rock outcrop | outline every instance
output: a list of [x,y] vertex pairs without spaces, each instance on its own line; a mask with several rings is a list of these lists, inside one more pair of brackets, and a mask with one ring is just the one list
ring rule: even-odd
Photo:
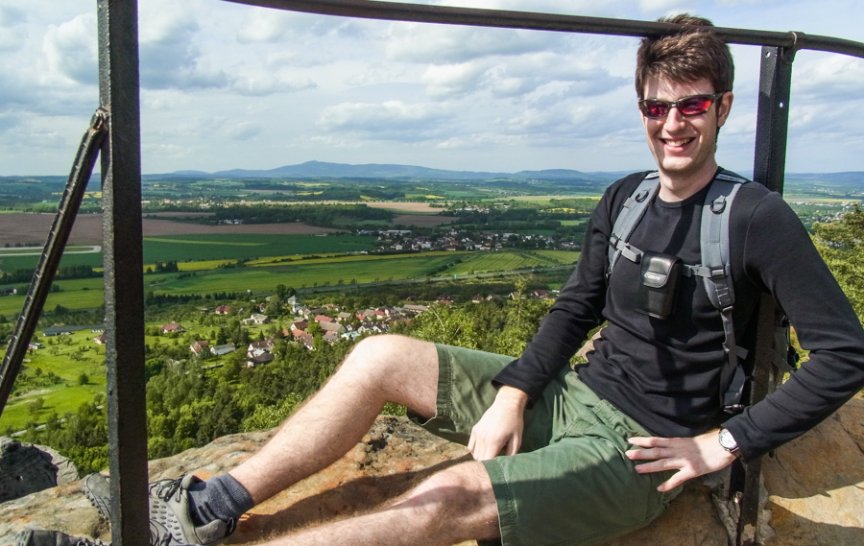
[[[814,430],[780,449],[773,458],[766,458],[763,466],[768,498],[766,511],[773,536],[765,541],[768,546],[853,546],[864,544],[864,397],[859,396]],[[367,436],[344,457],[323,472],[300,483],[255,508],[241,522],[229,544],[252,544],[270,536],[347,514],[375,502],[383,502],[402,493],[425,476],[467,455],[465,449],[430,435],[403,418],[381,417]],[[15,533],[29,525],[63,530],[71,534],[108,538],[111,532],[82,494],[80,482],[73,482],[0,504],[0,546],[12,543]],[[675,500],[669,511],[647,528],[610,542],[606,546],[645,544],[660,546],[727,546],[726,531],[711,500],[711,490],[701,482],[694,482]],[[261,432],[223,437],[206,446],[150,463],[151,479],[194,472],[206,477],[229,469],[258,449],[272,432]]]
[[78,480],[78,473],[73,463],[49,447],[25,443],[6,437],[0,437],[0,503],[25,496],[35,492]]

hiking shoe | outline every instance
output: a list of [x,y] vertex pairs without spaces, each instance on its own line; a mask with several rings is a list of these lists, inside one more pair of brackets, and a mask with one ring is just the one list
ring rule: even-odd
[[77,537],[73,537],[58,531],[54,531],[31,529],[27,529],[19,533],[16,537],[15,546],[111,546],[102,541],[88,538]]
[[226,522],[218,519],[197,527],[189,514],[188,490],[191,484],[202,481],[191,474],[175,479],[165,479],[150,484],[150,513],[151,531],[150,544],[163,546],[184,545],[204,545],[213,543],[226,537],[233,532],[236,523],[233,519]]
[[108,477],[98,473],[94,473],[85,477],[83,484],[84,492],[86,497],[97,510],[101,519],[110,522],[111,518],[110,503],[110,483]]
[[[213,543],[226,537],[234,530],[236,522],[216,520],[202,526],[195,526],[189,513],[188,490],[190,485],[201,480],[192,475],[187,475],[181,478],[156,481],[149,485],[150,534],[149,545],[156,546],[202,545]],[[84,480],[84,492],[89,501],[98,510],[101,519],[111,521],[110,492],[110,478],[98,473],[87,476]]]

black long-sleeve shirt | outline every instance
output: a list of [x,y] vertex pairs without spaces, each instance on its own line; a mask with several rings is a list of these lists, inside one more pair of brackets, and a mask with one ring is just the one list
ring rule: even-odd
[[[603,322],[607,323],[588,358],[588,363],[577,367],[580,378],[596,392],[658,436],[694,436],[715,427],[722,421],[720,373],[726,360],[722,347],[724,335],[719,311],[711,305],[700,279],[687,276],[679,280],[679,292],[672,317],[665,320],[652,318],[633,309],[639,278],[639,265],[620,258],[607,284],[609,234],[617,214],[643,176],[637,173],[610,185],[590,219],[581,257],[576,268],[524,353],[495,377],[495,383],[517,387],[535,399],[581,345],[590,331]],[[762,292],[771,294],[787,315],[810,358],[777,391],[724,423],[734,436],[746,459],[758,456],[807,431],[864,387],[864,331],[850,304],[816,250],[801,222],[779,195],[754,182],[742,185],[732,206],[730,221],[730,260],[735,292],[734,323],[738,340],[755,321],[755,308]],[[682,202],[666,203],[656,197],[628,240],[638,249],[676,255],[686,264],[699,264],[701,214],[706,188]]]

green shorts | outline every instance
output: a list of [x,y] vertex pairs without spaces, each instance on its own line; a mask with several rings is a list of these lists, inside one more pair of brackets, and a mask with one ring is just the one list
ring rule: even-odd
[[[650,435],[643,427],[598,396],[580,380],[575,372],[567,368],[545,388],[542,396],[526,412],[521,452],[514,456],[501,456],[484,462],[492,483],[498,506],[501,541],[505,546],[581,545],[596,543],[644,526],[661,514],[675,495],[659,493],[655,488],[669,477],[670,473],[638,474],[624,452],[633,447],[626,442],[629,437]],[[439,374],[436,416],[421,425],[437,435],[466,444],[472,427],[491,404],[497,391],[490,380],[514,358],[485,352],[438,344]]]

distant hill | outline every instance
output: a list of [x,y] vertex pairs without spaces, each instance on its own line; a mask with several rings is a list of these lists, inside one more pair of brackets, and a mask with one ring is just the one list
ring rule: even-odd
[[[303,178],[421,180],[466,181],[472,182],[512,180],[517,181],[543,180],[576,181],[584,183],[605,185],[627,174],[622,172],[586,172],[569,169],[528,170],[515,172],[446,170],[412,165],[392,164],[351,164],[315,161],[308,161],[303,163],[263,170],[247,169],[235,169],[212,172],[196,170],[187,170],[168,173],[143,175],[145,180],[171,179],[268,179],[277,178],[294,179]],[[786,173],[786,183],[796,186],[809,186],[815,184],[860,188],[864,188],[864,172],[839,172],[835,173]]]
[[200,171],[179,171],[170,173],[145,175],[144,179],[220,178],[224,179],[275,178],[331,178],[354,179],[381,179],[469,181],[475,182],[487,180],[529,180],[533,179],[552,180],[577,180],[585,182],[606,183],[613,181],[620,175],[616,173],[589,173],[565,169],[555,169],[532,171],[522,171],[514,173],[479,171],[463,171],[436,169],[419,166],[394,164],[349,164],[314,161],[309,161],[300,164],[283,166],[267,170],[234,169],[209,173]]
[[[410,183],[436,181],[453,183],[494,184],[546,182],[558,185],[600,189],[628,173],[624,172],[586,172],[569,169],[526,170],[515,172],[444,170],[412,165],[392,164],[351,164],[315,161],[263,170],[235,169],[212,172],[197,170],[185,170],[166,173],[143,174],[144,182],[172,181],[180,183],[213,180],[269,180],[273,179],[292,180],[343,180],[361,183],[381,180]],[[786,173],[785,189],[803,193],[821,193],[828,189],[843,196],[860,198],[864,190],[864,172],[838,172],[834,173]],[[65,184],[67,178],[59,176],[0,176],[0,203],[11,203],[24,196],[46,190],[57,191]],[[97,174],[89,185],[94,189],[98,183]],[[750,176],[748,172],[741,170],[741,175]]]
[[825,185],[840,188],[846,188],[864,190],[864,173],[860,172],[839,172],[837,173],[787,173],[786,178],[786,184],[791,187],[809,187],[821,185]]

